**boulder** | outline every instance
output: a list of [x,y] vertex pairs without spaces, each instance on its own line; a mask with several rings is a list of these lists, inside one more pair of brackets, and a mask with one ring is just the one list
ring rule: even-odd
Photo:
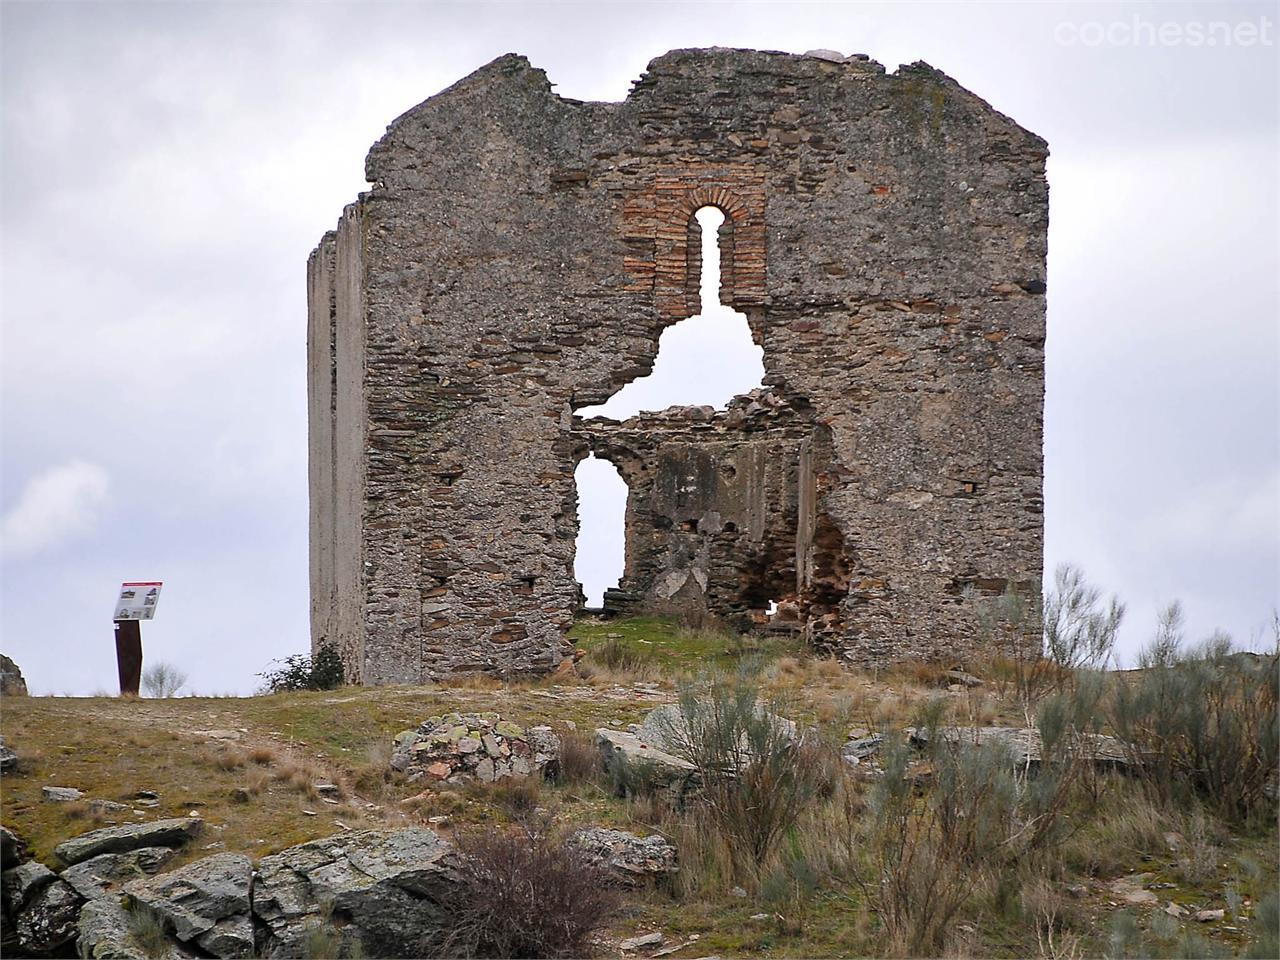
[[43,864],[36,861],[31,861],[5,870],[0,877],[0,885],[4,912],[10,915],[16,914],[31,898],[34,894],[57,878],[56,874]]
[[[247,957],[254,952],[252,924],[248,917],[250,910],[250,890],[253,868],[251,860],[242,854],[222,853],[198,860],[172,871],[150,878],[129,882],[123,890],[133,908],[141,906],[160,918],[179,940],[185,943],[193,941],[203,949],[220,957]],[[244,923],[235,922],[239,915]]]
[[116,898],[102,898],[87,902],[81,910],[77,927],[79,955],[87,960],[184,960],[198,955],[168,937],[157,952],[157,944],[145,944],[140,942],[135,932],[135,916],[125,909]]
[[83,798],[84,794],[81,790],[72,787],[50,786],[43,786],[42,791],[42,798],[49,802],[74,802]]
[[23,908],[16,913],[14,924],[19,952],[28,955],[42,955],[55,953],[75,939],[82,900],[69,885],[55,878],[35,893]]
[[16,663],[6,655],[0,654],[0,696],[15,696],[24,697],[28,695],[28,689],[20,669]]
[[123,853],[105,853],[71,866],[62,871],[61,878],[72,886],[78,894],[88,900],[96,899],[118,893],[126,883],[157,873],[166,863],[176,855],[177,850],[167,847],[145,847]]
[[8,868],[21,862],[26,857],[26,843],[15,833],[6,827],[0,826],[0,868]]
[[15,751],[6,745],[3,736],[0,736],[0,774],[9,772],[16,769],[19,762],[19,758]]
[[488,782],[500,779],[538,774],[547,777],[554,776],[558,764],[560,740],[547,725],[525,728],[491,712],[481,713],[452,713],[429,718],[415,730],[406,730],[394,738],[391,767],[415,777],[426,775],[439,780],[479,779]]
[[[689,723],[679,704],[663,704],[650,711],[635,732],[640,739],[651,746],[677,756],[685,756],[688,752],[687,744],[690,736]],[[795,723],[787,719],[767,713],[761,705],[756,706],[756,715],[762,717],[767,716],[780,735],[791,741],[796,741],[799,735]],[[744,759],[750,755],[750,748],[744,741],[739,745]]]
[[570,844],[582,851],[587,861],[605,871],[619,883],[629,886],[639,885],[648,880],[671,875],[678,871],[676,848],[663,837],[656,835],[642,837],[629,832],[602,828],[590,828],[576,832],[570,839]]
[[[938,728],[934,733],[946,744],[979,746],[991,744],[1002,744],[1009,749],[1014,763],[1020,766],[1036,766],[1041,761],[1043,749],[1038,729],[1023,727],[965,727],[954,726]],[[1092,733],[1080,734],[1079,750],[1096,765],[1107,767],[1121,767],[1129,765],[1130,757],[1121,741],[1113,737]],[[912,746],[925,747],[930,739],[930,733],[923,729],[907,728]]]
[[159,820],[147,823],[124,824],[92,831],[63,842],[56,847],[54,852],[64,864],[73,865],[103,853],[125,852],[145,847],[161,846],[176,847],[184,845],[198,834],[203,822],[198,816]]
[[453,847],[429,829],[411,828],[392,832],[362,831],[319,840],[292,847],[260,860],[254,892],[254,913],[271,931],[265,952],[270,957],[296,957],[304,955],[308,933],[332,913],[344,919],[344,938],[356,941],[366,956],[415,956],[420,944],[438,929],[442,916],[440,901],[448,895],[456,879]]
[[604,768],[622,794],[636,793],[640,787],[665,793],[672,800],[678,801],[697,783],[697,771],[692,763],[650,745],[634,734],[617,730],[597,729],[597,744],[601,752]]

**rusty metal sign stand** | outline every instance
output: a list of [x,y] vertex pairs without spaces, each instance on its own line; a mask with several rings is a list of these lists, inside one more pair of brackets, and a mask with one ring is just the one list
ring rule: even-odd
[[142,662],[142,650],[140,628],[140,620],[115,620],[115,635],[120,695],[139,696]]

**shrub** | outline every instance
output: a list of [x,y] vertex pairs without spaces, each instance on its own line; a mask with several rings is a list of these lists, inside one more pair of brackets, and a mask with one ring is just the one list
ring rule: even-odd
[[798,736],[791,722],[783,720],[787,704],[777,699],[761,704],[755,682],[741,675],[736,682],[714,681],[704,692],[686,685],[679,695],[679,711],[665,731],[673,753],[694,764],[701,785],[694,802],[704,807],[714,828],[729,842],[737,866],[753,871],[762,865],[780,836],[796,821],[822,785],[826,769],[819,745]]
[[1010,771],[1011,759],[1004,745],[960,748],[944,746],[938,737],[930,737],[929,757],[934,783],[918,801],[914,781],[908,777],[909,745],[899,736],[889,735],[882,749],[884,773],[869,793],[870,821],[866,842],[867,858],[855,877],[883,926],[889,950],[904,956],[930,956],[942,950],[954,917],[972,895],[978,878],[998,850],[1011,818],[1016,795]]
[[564,785],[597,784],[602,780],[602,762],[600,752],[593,737],[566,726],[559,730],[560,745],[556,781]]
[[154,698],[169,698],[175,696],[181,688],[187,684],[188,676],[170,664],[163,662],[158,662],[144,670],[142,677],[142,687],[147,696]]
[[276,669],[269,669],[258,674],[263,680],[265,692],[272,693],[306,690],[329,690],[341,686],[345,681],[344,667],[340,655],[333,645],[322,641],[314,657],[299,654],[273,661],[284,665]]
[[526,824],[511,832],[478,831],[464,834],[456,840],[459,853],[458,882],[444,903],[442,929],[422,946],[422,955],[434,957],[549,958],[588,956],[589,936],[609,922],[620,907],[621,899],[603,871],[592,865],[578,849],[548,832],[545,826]]
[[1226,819],[1240,821],[1270,804],[1267,792],[1280,763],[1280,656],[1259,656],[1233,652],[1230,638],[1219,634],[1188,654],[1182,653],[1181,612],[1175,603],[1164,612],[1156,638],[1141,656],[1142,671],[1128,681],[1117,682],[1110,703],[1110,720],[1118,736],[1130,745],[1134,765],[1155,796],[1166,804],[1188,790],[1213,806]]

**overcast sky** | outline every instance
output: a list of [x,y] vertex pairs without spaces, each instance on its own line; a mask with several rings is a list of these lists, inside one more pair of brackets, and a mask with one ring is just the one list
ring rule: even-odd
[[1,3],[3,296],[2,643],[39,694],[116,689],[110,605],[121,579],[165,580],[157,619],[143,627],[146,658],[177,663],[200,692],[249,692],[268,659],[307,649],[305,256],[363,186],[364,153],[398,114],[504,52],[523,52],[570,98],[621,100],[649,60],[671,48],[712,45],[867,53],[887,66],[924,59],[1049,141],[1051,202],[1046,460],[1047,567],[1070,560],[1129,603],[1123,646],[1131,652],[1150,635],[1158,605],[1179,596],[1195,637],[1219,627],[1260,644],[1277,601],[1280,478],[1277,315],[1277,45],[1275,4],[1086,4],[618,3],[136,4]]

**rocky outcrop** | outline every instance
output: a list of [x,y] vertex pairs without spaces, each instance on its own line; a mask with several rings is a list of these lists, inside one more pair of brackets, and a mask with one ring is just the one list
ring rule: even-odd
[[155,846],[180,847],[198,835],[203,822],[197,817],[185,817],[108,827],[86,833],[57,845],[54,852],[64,864],[73,865],[102,854],[124,852]]
[[131,905],[143,907],[164,923],[182,943],[194,943],[204,951],[219,957],[250,957],[255,953],[254,933],[250,899],[253,865],[249,858],[241,854],[222,853],[199,860],[159,876],[131,882],[124,889]]
[[123,853],[105,853],[85,860],[62,871],[61,878],[72,886],[78,894],[88,900],[109,896],[120,892],[125,884],[157,873],[178,852],[172,847],[144,847]]
[[88,901],[81,910],[78,923],[78,954],[87,960],[184,960],[198,955],[176,941],[167,940],[157,952],[155,944],[142,944],[134,931],[134,917],[115,897]]
[[68,884],[56,878],[39,889],[15,915],[14,923],[18,949],[22,954],[38,956],[55,954],[76,939],[77,926],[82,900]]
[[637,886],[649,881],[675,874],[678,870],[676,848],[660,835],[643,837],[624,831],[601,828],[591,828],[574,833],[569,842],[582,851],[589,863],[603,870],[618,883],[628,886]]
[[26,856],[26,842],[9,828],[0,826],[0,868],[7,868],[18,865]]
[[[73,945],[81,957],[120,960],[202,957],[306,957],[320,948],[338,955],[408,957],[420,955],[423,944],[436,938],[458,878],[453,847],[428,829],[349,833],[288,848],[255,864],[244,854],[222,853],[196,860],[170,872],[148,876],[175,855],[171,848],[151,847],[99,853],[67,868],[61,877],[38,863],[15,865],[4,871],[5,955],[67,955]],[[660,859],[649,838],[633,838],[655,863]],[[631,865],[632,872],[645,869],[639,853],[618,857]],[[189,835],[179,827],[177,833],[151,834],[173,837]]]
[[491,782],[509,777],[554,774],[559,755],[560,739],[546,726],[524,727],[504,719],[494,712],[461,714],[453,713],[429,718],[415,730],[404,731],[394,739],[391,765],[395,770],[406,772],[411,778],[425,776],[440,780],[469,779]]
[[0,654],[0,696],[28,696],[27,685],[20,669],[16,663],[6,655]]
[[57,875],[43,864],[36,861],[30,861],[18,866],[5,870],[0,878],[0,888],[5,911],[11,914],[15,913],[30,900],[36,892],[56,879]]
[[272,957],[302,957],[308,934],[330,914],[344,920],[341,933],[344,942],[357,942],[365,956],[413,956],[424,939],[437,929],[441,918],[440,904],[455,880],[453,847],[429,829],[413,828],[392,832],[365,831],[309,842],[261,859],[254,894],[254,913],[270,929],[264,953]]

